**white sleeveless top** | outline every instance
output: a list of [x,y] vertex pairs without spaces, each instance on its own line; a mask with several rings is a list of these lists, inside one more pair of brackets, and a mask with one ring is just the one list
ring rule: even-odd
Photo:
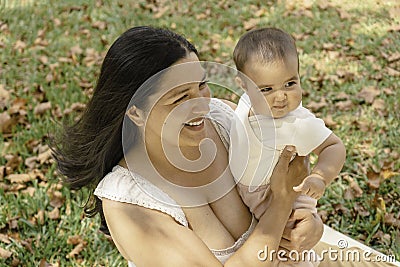
[[[163,191],[138,174],[118,165],[112,169],[112,171],[103,178],[95,189],[94,194],[101,199],[105,198],[110,200],[138,205],[145,208],[152,209],[168,214],[183,226],[188,227],[188,222],[183,211],[171,197]],[[211,99],[210,104],[210,111],[208,115],[226,148],[228,151],[229,141],[229,133],[233,114],[233,110],[228,105],[217,99]],[[225,263],[230,256],[242,246],[254,229],[257,221],[253,218],[249,229],[231,246],[227,248],[218,250],[210,248],[211,251],[221,263]],[[133,267],[136,265],[132,262],[128,262],[129,267]],[[172,202],[174,205],[167,204]]]

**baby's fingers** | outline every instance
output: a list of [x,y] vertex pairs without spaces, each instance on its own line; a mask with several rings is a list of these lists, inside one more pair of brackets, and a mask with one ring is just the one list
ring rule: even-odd
[[292,187],[294,188],[292,189],[296,192],[300,192],[304,194],[305,194],[309,193],[310,189],[310,185],[305,179],[300,185]]

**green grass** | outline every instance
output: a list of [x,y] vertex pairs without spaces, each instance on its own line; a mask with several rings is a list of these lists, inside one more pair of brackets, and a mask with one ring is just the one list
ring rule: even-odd
[[[400,42],[398,6],[395,1],[363,1],[362,5],[353,1],[328,1],[326,8],[321,0],[307,7],[302,1],[273,2],[249,1],[110,1],[0,0],[0,86],[10,93],[3,109],[0,104],[0,113],[6,113],[17,120],[10,132],[0,133],[0,173],[7,169],[8,175],[0,174],[0,232],[5,238],[0,238],[0,246],[13,254],[6,259],[0,259],[0,266],[37,266],[46,262],[55,266],[127,266],[114,247],[98,230],[99,218],[84,218],[82,208],[88,192],[78,193],[57,185],[59,181],[52,161],[37,162],[35,167],[43,177],[19,184],[10,182],[8,173],[27,173],[32,170],[24,163],[28,158],[38,156],[38,147],[48,142],[49,133],[54,131],[56,123],[66,117],[75,117],[62,113],[76,102],[86,103],[90,96],[98,74],[101,60],[110,44],[130,26],[149,25],[172,28],[192,41],[201,53],[201,59],[232,65],[231,55],[235,44],[251,21],[259,27],[271,25],[279,27],[295,35],[300,53],[302,84],[305,93],[304,102],[306,106],[325,100],[326,104],[315,113],[326,120],[329,114],[335,123],[331,128],[343,140],[347,149],[347,160],[342,174],[329,188],[319,203],[319,210],[325,223],[383,252],[400,258],[400,211],[399,108],[399,74],[393,74],[390,69],[400,71],[400,59],[390,62],[387,58],[399,52]],[[51,219],[48,214],[55,209],[51,199],[51,191],[58,191],[62,198],[59,217]],[[378,89],[375,99],[383,102],[370,103],[357,93],[370,86]],[[85,247],[76,256],[66,258],[76,245],[69,242],[68,237],[79,235]],[[38,103],[51,102],[51,109],[40,115],[33,112]],[[353,178],[363,192],[359,195],[354,194],[346,176]],[[219,87],[214,87],[216,96],[230,99],[231,95]],[[382,219],[384,213],[398,221],[395,226]],[[368,182],[375,177],[382,180],[376,189]],[[350,101],[347,109],[342,106],[345,99]],[[392,176],[386,179],[384,175],[391,172]],[[169,7],[164,13],[160,13],[164,7]],[[382,202],[386,209],[382,214]],[[17,107],[15,102],[24,103]]]

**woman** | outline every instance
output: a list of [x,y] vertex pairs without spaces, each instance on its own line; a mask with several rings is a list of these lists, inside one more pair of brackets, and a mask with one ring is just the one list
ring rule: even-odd
[[[119,251],[129,262],[129,266],[223,266],[273,266],[273,261],[260,259],[267,245],[269,250],[277,250],[280,245],[288,249],[300,249],[292,244],[300,244],[302,249],[310,249],[321,236],[322,222],[308,213],[294,212],[292,219],[300,221],[292,231],[283,228],[291,213],[291,207],[297,195],[291,188],[298,185],[307,173],[307,161],[299,156],[289,164],[294,151],[290,146],[284,150],[271,178],[273,197],[270,207],[257,223],[237,194],[228,165],[227,143],[232,109],[225,102],[201,97],[208,90],[204,72],[199,63],[196,49],[184,38],[170,31],[145,27],[136,27],[127,31],[114,42],[104,60],[97,86],[85,112],[77,123],[67,128],[54,151],[59,170],[66,178],[66,182],[74,189],[86,186],[95,189],[95,202],[88,205],[85,210],[90,215],[100,213]],[[201,143],[205,139],[213,141]],[[315,234],[307,235],[312,230]]]

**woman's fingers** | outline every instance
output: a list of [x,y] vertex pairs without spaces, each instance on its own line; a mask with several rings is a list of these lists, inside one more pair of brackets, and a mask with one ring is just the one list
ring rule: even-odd
[[278,168],[287,169],[290,163],[290,161],[295,154],[295,147],[293,146],[286,146],[281,154],[278,162],[276,166]]

